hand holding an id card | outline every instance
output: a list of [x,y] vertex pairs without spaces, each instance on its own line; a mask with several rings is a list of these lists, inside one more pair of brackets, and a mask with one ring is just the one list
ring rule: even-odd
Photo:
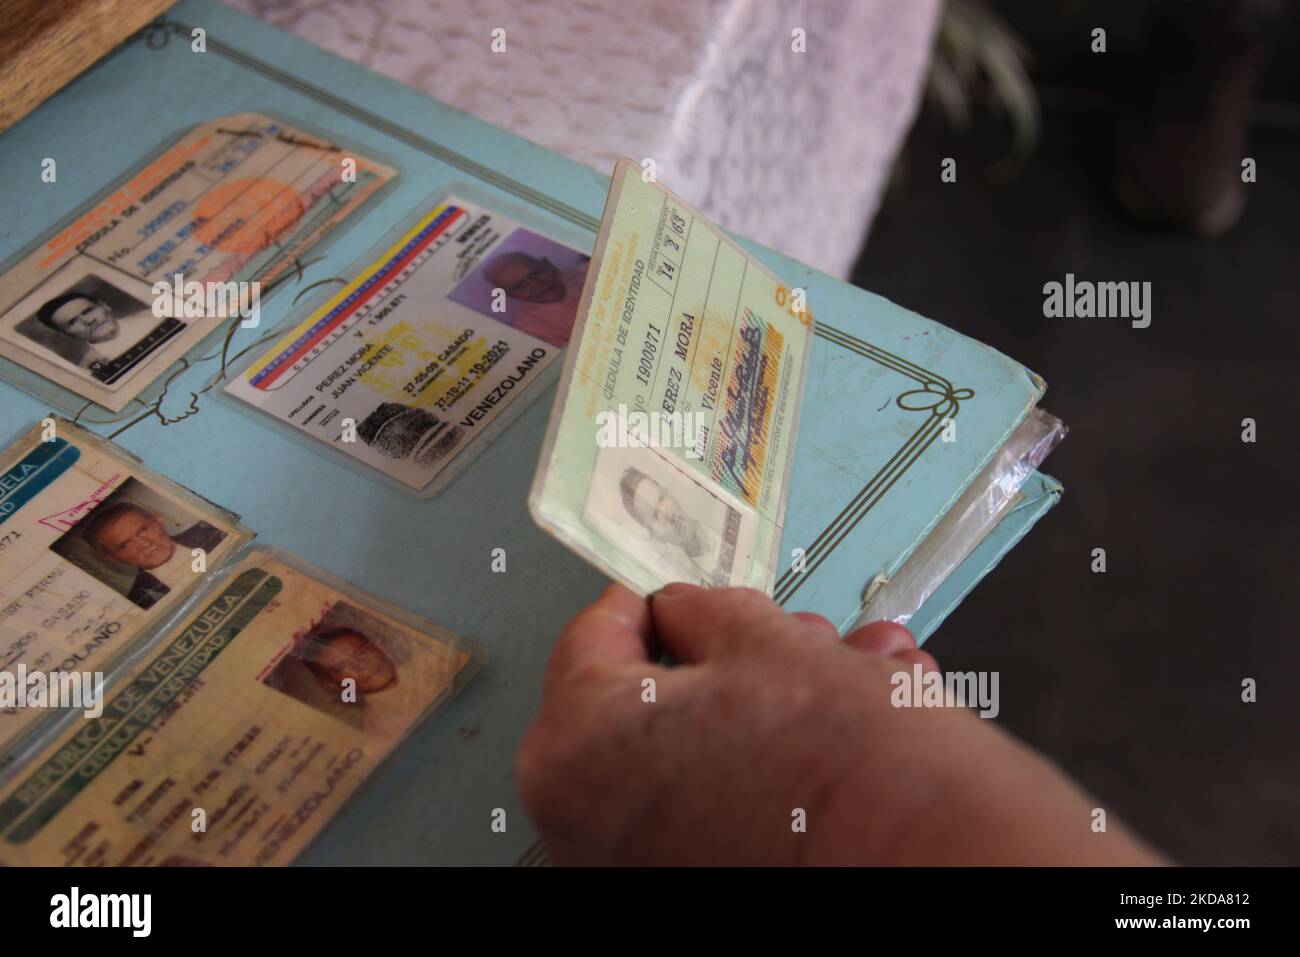
[[[1087,826],[1093,802],[1062,774],[1001,730],[965,708],[899,708],[890,703],[894,673],[937,669],[902,625],[876,621],[840,639],[830,621],[811,613],[786,614],[774,601],[751,589],[707,589],[674,583],[645,601],[617,584],[571,621],[554,648],[545,679],[541,707],[517,754],[516,776],[526,808],[557,864],[786,865],[1155,864],[1160,858],[1117,825],[1100,837]],[[671,669],[655,663],[661,647],[682,664]]]

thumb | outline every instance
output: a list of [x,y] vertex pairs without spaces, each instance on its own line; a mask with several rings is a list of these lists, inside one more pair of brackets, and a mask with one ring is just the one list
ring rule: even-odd
[[696,663],[760,643],[775,630],[792,626],[802,627],[798,621],[785,614],[777,603],[758,590],[743,588],[706,588],[684,583],[671,583],[652,596],[651,613],[655,633],[666,650],[680,663]]

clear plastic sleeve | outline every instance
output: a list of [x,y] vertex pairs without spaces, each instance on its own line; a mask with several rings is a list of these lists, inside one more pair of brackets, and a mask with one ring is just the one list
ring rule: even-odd
[[906,625],[926,601],[1019,500],[1021,488],[1030,475],[1065,436],[1068,430],[1061,420],[1035,407],[893,577],[880,576],[869,584],[858,623],[886,620]]
[[[558,262],[587,263],[590,239],[570,225],[546,221],[536,210],[492,196],[468,183],[452,183],[423,200],[323,288],[293,308],[282,322],[250,346],[238,339],[239,355],[227,368],[218,397],[349,469],[415,498],[432,497],[453,481],[557,380],[563,347],[522,332],[489,306],[483,268],[503,249],[528,250]],[[322,383],[336,369],[365,367],[377,355],[383,362],[361,376],[349,373],[328,389]],[[434,398],[463,374],[470,385],[445,403]],[[353,435],[343,440],[340,422],[354,422]],[[312,400],[300,409],[296,403],[305,396]]]
[[[104,679],[100,714],[63,711],[0,777],[0,864],[259,865],[289,863],[315,841],[356,792],[386,764],[398,747],[454,698],[487,658],[481,648],[444,628],[381,600],[282,550],[254,547],[215,575],[206,589],[138,643]],[[88,823],[94,821],[94,841],[85,842]]]

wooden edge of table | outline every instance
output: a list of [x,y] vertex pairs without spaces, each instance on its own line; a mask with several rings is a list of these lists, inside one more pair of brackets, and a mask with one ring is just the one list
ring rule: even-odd
[[14,124],[172,5],[173,0],[9,0],[0,6],[0,133]]

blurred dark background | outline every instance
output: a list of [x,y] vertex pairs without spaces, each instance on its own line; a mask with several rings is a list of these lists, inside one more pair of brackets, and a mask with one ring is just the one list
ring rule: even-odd
[[[969,128],[960,130],[934,101],[923,108],[852,281],[996,347],[1047,378],[1045,407],[1065,420],[1072,432],[1043,468],[1064,482],[1065,497],[942,626],[927,645],[945,670],[999,670],[1002,725],[1061,764],[1097,796],[1099,804],[1179,862],[1193,864],[1296,864],[1300,862],[1300,592],[1296,581],[1300,309],[1300,3],[1283,4],[1240,37],[1212,22],[1191,23],[1186,34],[1153,28],[1170,7],[1136,0],[1007,0],[990,4],[1033,55],[1028,71],[1041,112],[1040,137],[1032,153],[1009,163],[1014,126],[977,86]],[[1160,171],[1206,170],[1232,138],[1233,112],[1215,90],[1242,82],[1243,61],[1268,54],[1244,109],[1245,153],[1258,163],[1239,221],[1213,239],[1176,224],[1140,223],[1117,200],[1111,184],[1121,155],[1146,167],[1147,193],[1161,192]],[[1069,272],[1084,280],[1152,282],[1152,326],[1135,330],[1126,319],[1044,318],[1042,285]],[[1146,136],[1171,114],[1177,130],[1209,125],[1198,137]],[[940,182],[942,158],[958,159],[957,183]],[[1091,30],[1107,29],[1107,53],[1090,52]],[[1257,443],[1242,443],[1242,419],[1257,420]],[[1244,678],[1258,682],[1257,703],[1242,703]],[[1094,548],[1106,549],[1107,572],[1090,571]],[[1206,3],[1185,0],[1185,16],[1203,16]]]

